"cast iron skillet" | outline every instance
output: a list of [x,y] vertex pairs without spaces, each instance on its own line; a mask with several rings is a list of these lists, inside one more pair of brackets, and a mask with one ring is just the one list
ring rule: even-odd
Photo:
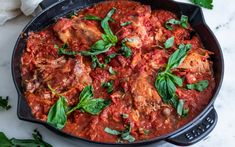
[[[171,11],[176,14],[180,17],[183,14],[189,16],[189,21],[191,25],[199,35],[203,43],[204,47],[214,53],[211,58],[213,62],[214,75],[216,84],[215,89],[213,93],[213,97],[207,107],[193,120],[181,128],[171,133],[158,137],[149,140],[132,143],[125,143],[125,145],[134,145],[147,144],[154,143],[162,141],[166,141],[178,145],[190,145],[196,143],[204,138],[212,131],[215,126],[217,122],[218,117],[216,112],[214,108],[214,102],[219,91],[222,83],[224,70],[224,64],[222,52],[217,40],[212,32],[206,24],[203,15],[201,8],[197,6],[189,4],[181,3],[170,0],[135,0],[144,4],[151,5],[152,9],[163,9]],[[17,112],[19,119],[44,125],[46,127],[58,134],[72,138],[89,142],[104,144],[109,144],[116,145],[120,143],[105,143],[92,141],[65,133],[51,126],[45,122],[40,121],[36,119],[32,116],[31,111],[25,99],[24,94],[24,90],[22,86],[20,66],[20,60],[22,53],[25,48],[28,35],[29,31],[38,31],[43,28],[55,22],[56,19],[60,17],[65,16],[72,12],[95,4],[104,0],[70,0],[55,2],[58,0],[44,0],[41,4],[43,11],[31,21],[29,23],[22,32],[27,35],[20,35],[16,43],[13,54],[12,59],[12,73],[14,82],[19,95],[18,102],[18,108]]]

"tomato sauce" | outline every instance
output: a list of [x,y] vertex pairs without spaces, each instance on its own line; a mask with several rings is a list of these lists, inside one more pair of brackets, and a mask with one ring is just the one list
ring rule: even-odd
[[[38,32],[30,32],[27,42],[27,46],[21,58],[21,72],[26,99],[35,118],[46,121],[49,110],[53,104],[57,101],[58,97],[49,91],[47,84],[66,97],[69,106],[75,106],[79,101],[78,97],[80,93],[85,86],[92,84],[94,88],[94,97],[110,99],[112,103],[107,107],[98,115],[93,115],[77,110],[72,113],[69,117],[63,131],[73,135],[99,142],[117,142],[118,136],[108,134],[103,130],[107,127],[117,130],[124,130],[127,124],[131,124],[131,135],[135,137],[136,141],[146,140],[172,132],[186,124],[198,115],[207,105],[211,99],[215,84],[213,76],[212,64],[209,58],[212,53],[204,49],[199,37],[191,34],[193,31],[189,24],[187,29],[183,28],[179,25],[175,25],[172,31],[165,28],[166,21],[173,18],[178,19],[174,13],[164,10],[151,10],[150,6],[131,1],[107,1],[85,9],[77,13],[77,16],[70,18],[61,18],[54,24]],[[103,69],[98,67],[94,69],[91,66],[91,58],[78,55],[71,57],[58,54],[57,49],[54,45],[62,46],[65,41],[71,50],[76,51],[89,50],[90,46],[100,39],[103,31],[99,21],[85,20],[82,18],[87,14],[104,18],[109,10],[115,7],[116,11],[112,17],[115,22],[109,22],[111,29],[118,38],[119,42],[124,38],[135,40],[131,42],[126,42],[132,51],[132,55],[129,59],[119,54]],[[184,61],[178,68],[174,69],[173,73],[184,79],[184,87],[189,84],[205,80],[209,80],[209,85],[203,92],[177,87],[176,93],[179,98],[185,100],[185,107],[190,109],[187,117],[180,117],[172,105],[164,103],[159,95],[154,85],[158,71],[165,68],[169,57],[177,48],[182,43],[190,43],[192,47]],[[108,52],[98,55],[99,62],[104,62],[106,56],[118,51],[121,45],[117,44],[115,47],[111,47]],[[176,41],[171,49],[163,49],[159,46],[164,46],[164,42],[173,35]],[[107,93],[106,89],[102,87],[102,83],[110,80],[114,80],[112,93]],[[108,70],[110,66],[117,74],[111,75]],[[124,26],[119,25],[130,20],[132,24]],[[123,114],[128,114],[127,118],[122,117]]]

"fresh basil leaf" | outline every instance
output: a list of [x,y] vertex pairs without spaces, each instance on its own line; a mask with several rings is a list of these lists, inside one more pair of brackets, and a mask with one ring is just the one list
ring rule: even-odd
[[81,106],[81,107],[84,111],[93,115],[98,115],[103,109],[109,105],[110,105],[110,100],[106,100],[101,98],[95,98],[88,100],[82,103]]
[[101,21],[101,25],[105,33],[109,39],[109,41],[113,43],[114,44],[116,44],[118,40],[117,38],[118,37],[114,35],[109,25],[108,20],[109,22],[111,18],[114,13],[115,13],[116,9],[117,8],[112,8],[108,13],[105,18]]
[[6,110],[9,110],[11,107],[12,106],[8,104],[9,97],[8,96],[4,99],[1,95],[0,97],[0,108],[2,108]]
[[111,81],[107,82],[104,82],[102,85],[102,87],[107,88],[107,92],[110,93],[113,91],[113,82],[115,81]]
[[188,17],[184,15],[182,15],[180,20],[181,24],[182,27],[186,29],[187,29],[188,25]]
[[182,63],[186,56],[188,52],[191,48],[192,47],[191,44],[183,45],[185,44],[180,44],[179,49],[177,50],[172,54],[168,60],[168,61],[167,65],[166,70],[167,71],[173,68],[176,68]]
[[3,147],[11,147],[12,145],[11,141],[9,140],[3,132],[0,132],[0,145]]
[[183,79],[171,73],[167,73],[171,80],[176,84],[181,87],[183,86]]
[[109,68],[109,73],[113,75],[115,75],[117,72],[112,69],[114,68],[110,67]]
[[84,20],[94,20],[101,21],[102,19],[100,17],[92,15],[86,15],[84,18]]
[[66,43],[61,46],[63,47],[58,47],[58,45],[54,45],[54,48],[56,48],[59,55],[65,55],[74,56],[80,53],[73,51],[68,51],[67,48],[68,50],[68,45]]
[[208,86],[209,85],[209,81],[207,80],[203,80],[197,83],[191,84],[187,84],[187,88],[191,90],[193,89],[197,90],[201,92],[205,90]]
[[187,29],[188,25],[188,17],[184,15],[182,15],[180,21],[175,19],[170,19],[165,23],[165,27],[169,30],[173,30],[173,27],[171,26],[176,25],[182,25],[180,26],[186,29]]
[[117,53],[113,53],[105,57],[105,64],[108,64],[110,62],[112,62],[110,61],[118,55]]
[[178,101],[177,112],[179,115],[184,117],[188,115],[189,109],[185,109],[184,106],[184,100],[181,99]]
[[171,38],[168,38],[164,44],[164,45],[166,49],[171,48],[174,44],[174,37],[169,37]]
[[129,39],[124,38],[122,41],[122,47],[120,49],[121,53],[123,56],[128,58],[132,56],[132,52],[130,48],[126,45],[126,41]]
[[155,86],[159,94],[162,98],[163,102],[168,103],[175,94],[176,88],[173,81],[171,79],[167,74],[163,72],[164,73],[159,73],[157,79],[155,83]]
[[68,115],[74,111],[78,109],[82,110],[93,115],[97,115],[106,107],[111,103],[109,102],[111,101],[100,98],[93,98],[93,91],[94,91],[92,86],[90,85],[89,85],[85,87],[80,94],[79,99],[80,100],[78,104],[67,112],[67,116]]
[[113,135],[120,135],[122,133],[120,131],[114,130],[107,127],[103,130],[107,133]]
[[171,19],[169,20],[165,23],[165,27],[169,30],[173,30],[173,27],[171,26],[175,25],[179,25],[180,23],[180,21],[175,19]]
[[205,8],[209,9],[213,9],[213,0],[191,0],[191,2]]
[[121,23],[121,25],[122,27],[127,26],[133,23],[130,21],[126,21],[128,22]]
[[59,98],[55,104],[50,108],[47,118],[47,122],[52,125],[59,129],[62,129],[65,125],[67,121],[66,111],[67,107],[67,102],[65,97],[59,94],[53,89],[48,85],[48,87],[52,92],[53,93],[59,96]]
[[51,124],[57,128],[60,129],[62,129],[65,125],[67,121],[66,110],[67,105],[66,98],[64,96],[60,96],[60,97],[55,104],[51,107],[49,112],[48,115],[47,122]]

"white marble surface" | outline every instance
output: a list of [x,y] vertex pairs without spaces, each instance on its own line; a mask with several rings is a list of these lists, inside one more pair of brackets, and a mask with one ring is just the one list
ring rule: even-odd
[[[215,108],[218,113],[219,118],[217,126],[207,138],[193,146],[198,147],[222,147],[235,147],[235,119],[234,115],[235,109],[235,100],[234,102],[235,88],[234,84],[235,82],[235,70],[234,66],[235,60],[235,49],[234,51],[235,43],[234,39],[235,29],[235,0],[214,0],[214,10],[209,10],[203,9],[204,15],[207,23],[213,31],[219,41],[223,51],[225,60],[225,75],[222,88],[215,103]],[[0,95],[10,97],[10,103],[13,107],[8,111],[0,111],[0,131],[6,132],[9,137],[24,138],[30,138],[34,128],[37,128],[42,134],[45,139],[56,147],[87,147],[96,146],[98,145],[82,142],[74,142],[53,133],[42,126],[35,124],[22,121],[18,119],[16,114],[17,100],[17,93],[12,80],[10,64],[11,62],[11,56],[15,42],[18,36],[23,28],[31,18],[30,17],[20,16],[0,27]],[[171,144],[165,144],[161,147],[171,147]],[[183,2],[188,2],[188,0],[177,0]],[[151,145],[152,147],[157,145]]]

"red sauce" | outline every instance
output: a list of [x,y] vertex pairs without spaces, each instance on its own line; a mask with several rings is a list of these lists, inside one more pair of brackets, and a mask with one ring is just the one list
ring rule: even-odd
[[[131,135],[135,137],[137,141],[149,139],[169,133],[183,126],[197,116],[207,105],[211,99],[214,87],[214,80],[209,59],[210,52],[204,49],[198,36],[190,37],[190,33],[194,30],[189,26],[185,29],[176,24],[173,31],[165,29],[165,22],[172,18],[178,19],[175,14],[164,10],[151,10],[150,6],[142,5],[138,3],[130,1],[110,1],[98,4],[94,6],[78,12],[77,16],[70,19],[66,18],[61,18],[53,25],[38,32],[31,32],[28,39],[26,48],[21,59],[23,84],[25,88],[25,96],[35,118],[46,121],[49,110],[59,97],[52,94],[47,86],[48,84],[66,97],[70,107],[78,103],[78,97],[83,88],[89,84],[93,85],[96,97],[111,99],[112,101],[111,105],[104,109],[100,114],[96,116],[77,110],[70,115],[63,131],[71,134],[77,136],[100,142],[116,142],[118,137],[105,132],[103,128],[108,127],[117,130],[124,130],[127,123],[131,125]],[[116,22],[110,22],[111,30],[118,36],[119,42],[124,38],[134,38],[136,42],[128,44],[134,54],[129,59],[119,55],[112,60],[105,69],[97,68],[91,69],[91,58],[77,55],[73,58],[68,56],[58,55],[57,50],[54,45],[62,46],[63,42],[67,42],[71,50],[75,51],[86,50],[101,37],[102,29],[99,22],[82,19],[85,15],[90,14],[104,18],[108,12],[114,6],[117,10],[112,17]],[[183,118],[177,115],[175,108],[169,105],[163,103],[154,86],[155,79],[158,71],[165,66],[169,57],[177,48],[180,43],[188,43],[192,44],[192,48],[189,52],[184,62],[173,72],[184,79],[184,85],[197,82],[201,80],[209,80],[209,86],[202,92],[178,87],[176,92],[179,98],[185,100],[185,107],[190,109],[188,117]],[[159,48],[171,36],[175,36],[175,43],[173,47],[167,50]],[[112,93],[108,94],[101,84],[110,80],[114,80],[114,89]],[[120,43],[107,52],[97,56],[102,63],[105,56],[115,52],[120,48]],[[121,27],[120,24],[127,21],[132,21],[131,25]],[[109,74],[108,69],[111,65],[116,75]],[[128,114],[129,118],[123,119],[121,114]],[[150,130],[146,135],[144,130]]]

